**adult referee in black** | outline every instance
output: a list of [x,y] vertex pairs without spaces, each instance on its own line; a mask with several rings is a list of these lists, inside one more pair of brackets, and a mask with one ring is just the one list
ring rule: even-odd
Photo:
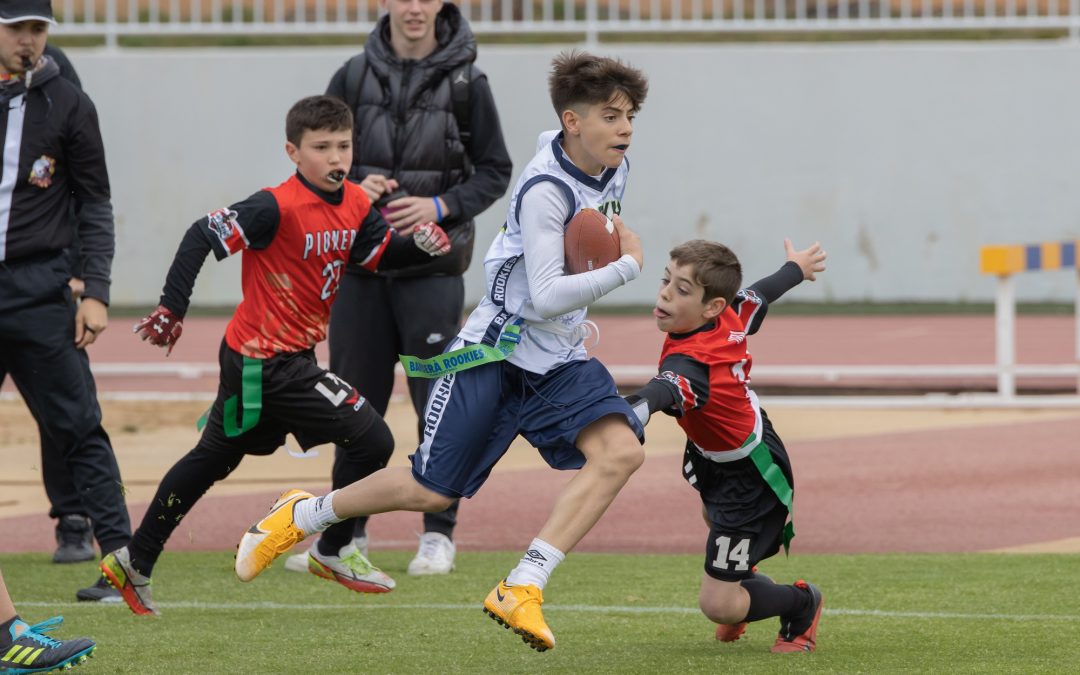
[[[3,0],[0,4],[0,133],[4,136],[0,181],[0,380],[9,373],[41,429],[61,451],[103,554],[126,545],[132,535],[119,470],[108,436],[101,425],[101,415],[85,349],[106,328],[111,266],[115,242],[109,183],[96,109],[85,94],[61,76],[55,61],[44,55],[49,27],[54,23],[50,0]],[[72,274],[64,253],[78,231],[84,289],[81,301],[75,304],[68,282]],[[81,204],[78,219],[71,217],[73,198]]]

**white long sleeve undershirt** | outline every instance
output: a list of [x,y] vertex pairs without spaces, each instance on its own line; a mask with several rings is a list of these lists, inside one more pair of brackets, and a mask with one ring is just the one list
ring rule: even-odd
[[543,318],[552,318],[586,306],[619,287],[638,277],[641,271],[636,260],[628,254],[602,268],[581,274],[565,275],[564,231],[570,208],[562,192],[555,184],[544,181],[533,186],[522,196],[519,220],[531,301],[535,311]]

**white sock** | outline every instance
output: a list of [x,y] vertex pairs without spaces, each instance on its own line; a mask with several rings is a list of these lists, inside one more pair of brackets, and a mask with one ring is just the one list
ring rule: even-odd
[[344,520],[336,515],[332,507],[333,498],[337,491],[335,490],[325,496],[301,500],[294,505],[293,519],[296,525],[308,536],[324,531],[329,526]]
[[517,565],[507,577],[507,583],[511,585],[522,585],[533,584],[542,590],[545,586],[551,573],[560,562],[565,559],[565,554],[541,539],[535,538]]

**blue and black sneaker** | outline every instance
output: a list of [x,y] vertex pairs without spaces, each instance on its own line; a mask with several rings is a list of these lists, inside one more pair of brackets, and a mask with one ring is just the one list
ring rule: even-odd
[[63,621],[63,617],[55,617],[33,626],[17,619],[12,623],[9,632],[11,643],[0,649],[0,672],[4,675],[15,675],[44,672],[60,669],[67,669],[80,664],[92,655],[97,646],[93,641],[85,638],[78,638],[61,641],[43,635],[56,628]]

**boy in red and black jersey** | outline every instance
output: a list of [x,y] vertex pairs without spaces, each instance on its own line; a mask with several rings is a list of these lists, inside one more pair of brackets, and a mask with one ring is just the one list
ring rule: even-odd
[[[335,464],[334,485],[343,487],[384,464],[393,449],[393,438],[384,421],[350,385],[317,364],[313,347],[326,336],[329,314],[345,264],[352,262],[371,270],[415,264],[450,251],[449,239],[436,224],[424,224],[410,237],[397,236],[372,206],[363,189],[345,180],[352,153],[352,115],[345,103],[329,96],[305,97],[291,108],[286,119],[287,151],[298,172],[279,186],[259,191],[243,201],[212,212],[194,223],[185,235],[169,271],[159,307],[134,327],[143,339],[170,350],[180,335],[196,276],[210,251],[220,260],[241,251],[243,298],[227,327],[219,356],[221,370],[219,392],[210,410],[198,445],[168,471],[130,545],[103,559],[101,569],[136,614],[156,613],[148,588],[151,571],[173,529],[211,485],[233,471],[245,455],[271,455],[291,432],[304,449],[332,442],[346,449],[346,461]],[[351,525],[338,532],[327,531],[309,558],[309,570],[358,592],[386,592],[395,584],[351,546]]]
[[770,304],[788,290],[824,270],[825,254],[818,244],[798,252],[785,240],[788,261],[779,271],[741,291],[742,275],[738,259],[727,247],[698,239],[672,249],[653,312],[659,328],[668,334],[663,345],[658,375],[628,399],[644,425],[657,410],[675,416],[688,437],[683,462],[684,476],[702,497],[703,515],[710,528],[699,605],[705,615],[718,624],[716,639],[733,642],[744,632],[746,623],[779,615],[781,627],[772,652],[814,652],[823,596],[816,587],[801,580],[791,585],[780,585],[754,570],[757,563],[786,547],[794,533],[790,520],[793,477],[786,451],[748,383],[752,361],[746,338],[758,330]]

